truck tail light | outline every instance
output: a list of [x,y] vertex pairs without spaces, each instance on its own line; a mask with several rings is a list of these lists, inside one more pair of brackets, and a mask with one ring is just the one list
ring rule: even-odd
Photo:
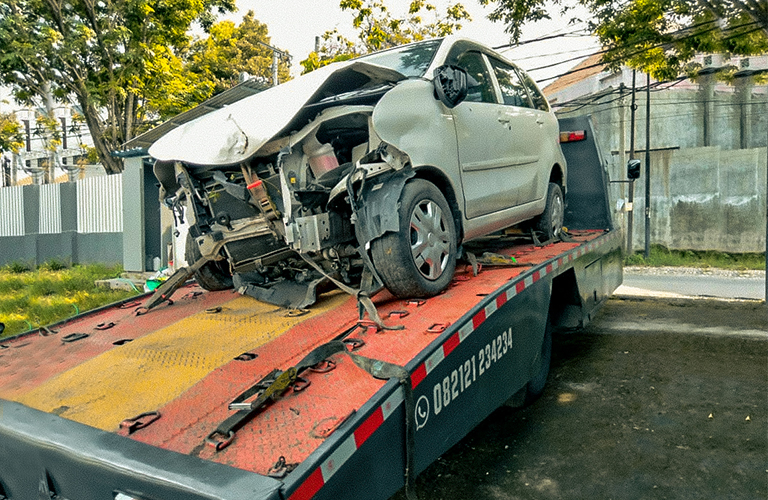
[[560,143],[584,141],[586,138],[586,130],[580,130],[578,131],[568,131],[560,132]]

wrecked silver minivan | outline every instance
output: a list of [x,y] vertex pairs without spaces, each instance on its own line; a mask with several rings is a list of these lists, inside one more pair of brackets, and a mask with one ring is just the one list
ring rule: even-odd
[[314,301],[316,290],[329,282],[373,292],[383,285],[396,297],[423,297],[438,294],[451,282],[460,244],[525,221],[546,239],[556,236],[562,227],[567,174],[560,147],[557,121],[542,93],[527,74],[484,45],[463,38],[449,37],[410,44],[326,67],[244,99],[174,129],[150,147],[163,201],[174,209],[179,224],[188,224],[187,261],[208,260],[196,272],[197,281],[209,291],[236,286],[240,291],[277,304],[301,308]]

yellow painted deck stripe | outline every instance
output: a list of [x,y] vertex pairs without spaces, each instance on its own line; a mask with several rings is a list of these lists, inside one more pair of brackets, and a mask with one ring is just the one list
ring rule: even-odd
[[239,297],[223,305],[223,312],[216,314],[198,313],[174,324],[104,353],[53,378],[17,399],[19,403],[48,412],[54,412],[68,419],[106,430],[115,430],[121,421],[147,411],[155,410],[176,398],[212,371],[242,353],[255,348],[277,337],[296,324],[336,307],[348,299],[346,294],[338,293],[334,295],[328,294],[304,316],[291,318],[286,316],[286,310],[248,297]]

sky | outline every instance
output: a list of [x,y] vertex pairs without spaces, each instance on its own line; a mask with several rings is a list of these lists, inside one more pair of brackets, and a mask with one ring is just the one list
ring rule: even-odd
[[[342,12],[339,6],[339,0],[236,0],[238,12],[223,17],[237,22],[251,9],[259,21],[267,24],[273,45],[287,50],[293,56],[292,73],[296,76],[301,70],[299,62],[314,49],[315,37],[335,28],[349,38],[354,38],[351,12]],[[570,37],[528,44],[502,52],[507,58],[517,63],[526,70],[581,55],[587,55],[597,49],[598,44],[593,38]],[[490,22],[486,17],[492,9],[481,7],[478,0],[430,0],[441,11],[447,6],[460,1],[472,16],[472,21],[463,23],[463,28],[458,33],[493,47],[509,43],[509,37],[504,32],[503,24]],[[573,31],[576,27],[567,25],[570,17],[538,22],[524,27],[522,41],[551,34]],[[563,73],[579,62],[573,61],[556,67],[532,72],[533,78],[538,80]],[[411,0],[386,0],[386,4],[394,15],[404,15]]]

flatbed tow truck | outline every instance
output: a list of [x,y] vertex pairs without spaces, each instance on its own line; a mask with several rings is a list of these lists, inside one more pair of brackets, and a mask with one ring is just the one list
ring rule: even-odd
[[568,207],[565,221],[571,237],[542,245],[503,236],[479,242],[496,256],[515,256],[517,265],[461,265],[447,291],[430,299],[401,301],[382,291],[372,299],[387,328],[361,318],[355,298],[338,291],[323,294],[310,310],[288,310],[227,291],[205,292],[193,284],[180,289],[174,298],[147,312],[144,296],[80,315],[59,324],[0,340],[0,499],[137,500],[200,499],[385,499],[413,482],[413,478],[507,400],[529,401],[543,390],[549,366],[552,329],[583,327],[622,280],[621,239],[611,223],[606,176],[588,117],[561,121],[561,130],[580,130],[576,141],[562,143],[569,167]]

